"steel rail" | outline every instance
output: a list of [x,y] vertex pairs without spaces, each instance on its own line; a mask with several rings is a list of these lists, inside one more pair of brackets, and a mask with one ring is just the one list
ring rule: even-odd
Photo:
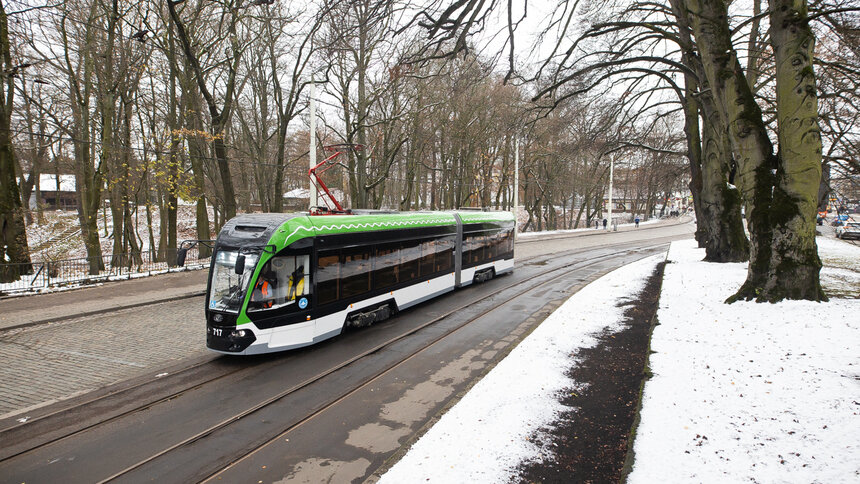
[[[480,301],[473,301],[451,310],[341,362],[249,408],[129,466],[106,478],[98,481],[100,484],[112,481],[168,454],[202,439],[269,406],[293,393],[310,385],[356,362],[451,316]],[[548,269],[540,272],[533,277],[545,276],[558,271],[562,273],[536,283],[523,290],[519,291],[505,302],[509,301],[576,271],[603,261],[613,259],[629,253],[632,249],[627,248],[619,250],[575,264]],[[308,421],[364,386],[367,382],[348,390],[281,432],[274,439],[270,439],[252,449],[216,472],[203,478],[202,481],[208,480],[272,442],[285,433]],[[371,375],[368,381],[373,381],[407,361],[419,353],[496,309],[493,307],[461,323],[412,352]],[[509,284],[481,297],[481,301],[513,288],[523,285],[523,280]],[[664,246],[668,241],[639,248],[635,250],[647,251]],[[542,255],[528,258],[533,259],[547,256]],[[567,252],[580,252],[582,248]]]
[[[205,385],[249,369],[245,366],[208,378],[194,382],[164,396],[150,400],[145,400],[133,407],[119,413],[111,415],[66,433],[41,441],[33,439],[32,444],[0,458],[0,463],[93,429],[105,424],[146,409],[163,402],[171,400]],[[109,401],[156,383],[163,383],[165,380],[145,380],[137,384],[127,387],[77,403],[73,406],[61,408],[0,430],[0,439],[22,429],[47,420],[77,413],[84,407]],[[171,373],[170,378],[181,377],[197,369],[212,365],[219,357],[213,355],[211,359],[183,368]],[[527,262],[545,255],[537,255],[521,259],[521,262]]]

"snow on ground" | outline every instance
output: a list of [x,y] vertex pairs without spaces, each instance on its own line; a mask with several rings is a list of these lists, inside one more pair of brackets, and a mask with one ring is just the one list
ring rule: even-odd
[[[516,234],[517,238],[527,238],[550,235],[565,234],[588,232],[596,232],[602,230],[610,230],[609,228],[605,229],[601,227],[597,229],[589,227],[574,229],[533,232],[519,232]],[[661,223],[661,219],[654,218],[648,221],[639,222],[640,227],[642,226]],[[635,227],[635,223],[628,223],[626,224],[617,224],[617,227]]]
[[[44,221],[28,224],[26,228],[31,257],[35,261],[49,261],[82,258],[87,256],[83,242],[77,211],[44,210]],[[180,240],[196,238],[196,207],[188,202],[178,204],[177,224]],[[103,254],[110,255],[113,251],[113,220],[111,214],[101,209],[98,218],[99,235]],[[144,206],[140,206],[132,217],[142,252],[150,250],[149,237],[149,227]],[[153,235],[156,243],[158,242],[160,226],[160,213],[157,206],[152,206],[151,211]],[[212,207],[208,207],[210,224],[213,219]]]
[[[774,305],[745,302],[722,304],[745,280],[746,264],[710,264],[701,262],[703,255],[692,240],[673,243],[668,258],[658,317],[661,324],[654,329],[650,367],[654,376],[645,385],[641,420],[635,444],[635,464],[628,483],[649,483],[663,481],[704,482],[858,482],[860,475],[860,299],[833,299],[828,303],[790,301]],[[819,237],[819,249],[825,261],[840,259],[850,264],[855,276],[860,268],[860,247]],[[855,298],[860,286],[854,285]]]
[[838,297],[860,298],[860,247],[834,238],[817,237],[817,242],[819,249],[819,255],[824,265],[820,274],[822,284],[826,292],[831,298]]
[[[824,303],[790,301],[777,304],[723,303],[745,280],[746,264],[713,264],[701,262],[705,253],[690,240],[673,243],[666,269],[650,363],[653,376],[645,385],[641,418],[634,446],[635,462],[628,482],[858,482],[860,475],[860,305],[860,247],[819,236],[819,254],[826,265],[821,274],[826,293],[847,295]],[[593,346],[600,331],[618,327],[623,312],[616,305],[639,291],[661,257],[651,257],[608,274],[571,297],[440,419],[381,479],[381,483],[417,482],[461,482],[494,483],[510,480],[519,462],[546,457],[528,439],[554,420],[560,406],[554,395],[577,384],[564,375],[577,361],[568,356],[579,348]]]
[[516,467],[523,459],[539,457],[540,449],[528,439],[542,427],[551,423],[564,408],[556,401],[556,394],[578,385],[564,374],[576,362],[569,356],[579,348],[596,346],[599,334],[606,328],[619,328],[624,312],[617,304],[630,295],[639,294],[658,263],[664,259],[666,255],[657,255],[616,270],[584,288],[563,304],[478,383],[420,439],[404,457],[383,476],[381,483],[424,482],[477,482],[496,483],[508,480]]

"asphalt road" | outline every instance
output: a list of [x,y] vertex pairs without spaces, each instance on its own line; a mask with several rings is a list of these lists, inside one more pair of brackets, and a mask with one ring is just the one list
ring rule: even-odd
[[[94,482],[110,477],[236,414],[237,410],[252,408],[324,372],[333,365],[465,304],[468,308],[384,347],[279,399],[239,421],[122,474],[117,481],[189,482],[208,478],[225,482],[274,481],[289,478],[302,482],[364,480],[380,470],[441,413],[571,294],[609,270],[658,251],[650,241],[690,237],[692,225],[675,225],[622,232],[592,234],[538,241],[519,239],[517,246],[518,265],[514,274],[461,290],[400,313],[396,318],[304,350],[251,359],[235,373],[184,391],[181,395],[20,456],[0,462],[0,480],[7,482]],[[185,364],[229,361],[235,366],[235,358],[212,356],[203,349],[202,297],[195,297],[14,330],[0,335],[0,361],[8,358],[0,368],[3,392],[28,402],[0,401],[9,412],[4,420],[27,418],[26,403],[33,415],[56,406],[73,405],[93,388],[105,395],[131,378],[142,383],[162,377],[165,367],[180,368]],[[564,276],[539,286],[550,268],[560,269]],[[473,317],[478,319],[460,329],[456,327]],[[528,287],[534,288],[514,298],[514,293]],[[424,350],[429,341],[439,340]]]

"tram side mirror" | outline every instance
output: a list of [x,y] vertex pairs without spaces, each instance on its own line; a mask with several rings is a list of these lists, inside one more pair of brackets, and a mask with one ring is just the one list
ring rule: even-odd
[[178,267],[183,267],[186,259],[188,249],[186,248],[179,248],[177,252],[177,259],[176,263]]
[[234,273],[238,275],[242,275],[244,273],[245,263],[245,256],[243,255],[238,255],[236,261]]

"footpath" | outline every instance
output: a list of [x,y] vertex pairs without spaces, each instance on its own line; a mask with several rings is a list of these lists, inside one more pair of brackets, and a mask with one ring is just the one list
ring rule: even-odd
[[20,296],[0,299],[0,331],[15,328],[105,313],[123,308],[130,308],[205,294],[208,270],[189,270],[121,281],[99,283],[81,288],[44,294]]

